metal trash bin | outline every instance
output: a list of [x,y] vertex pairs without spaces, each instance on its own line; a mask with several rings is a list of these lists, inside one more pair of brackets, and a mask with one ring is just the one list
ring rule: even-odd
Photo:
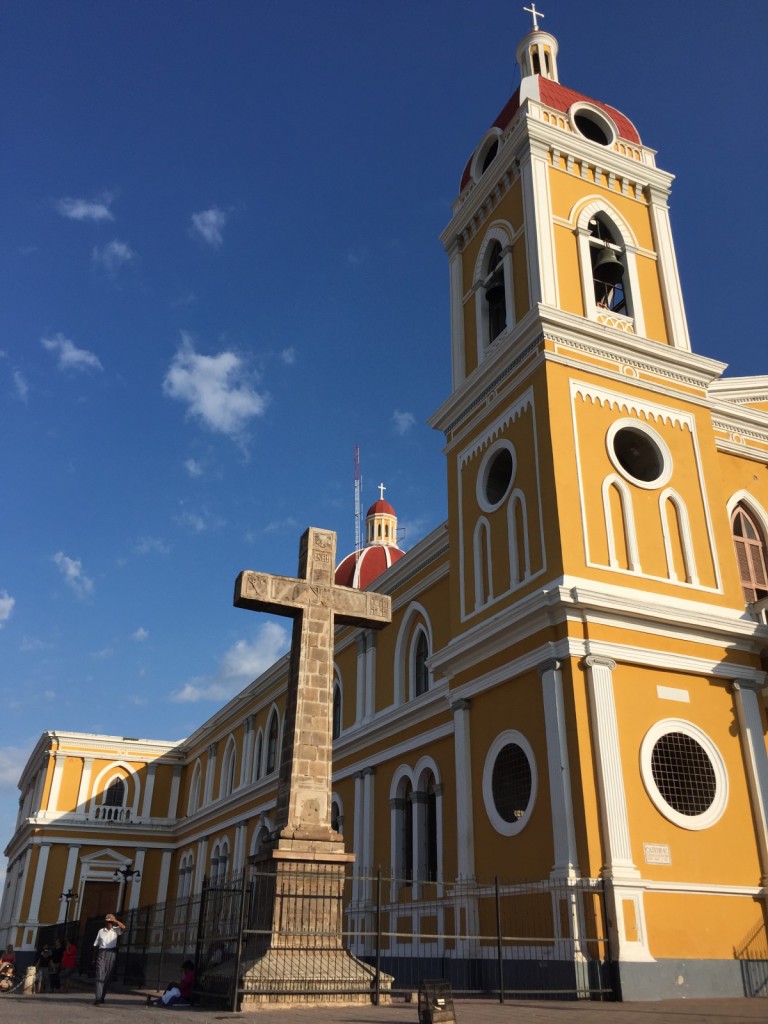
[[418,1014],[420,1024],[447,1024],[456,1020],[450,983],[440,979],[435,980],[423,980],[420,986],[418,996]]

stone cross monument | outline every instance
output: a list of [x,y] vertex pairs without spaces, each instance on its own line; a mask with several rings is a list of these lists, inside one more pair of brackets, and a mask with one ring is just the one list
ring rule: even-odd
[[341,943],[341,909],[345,870],[355,856],[344,852],[342,837],[331,828],[334,625],[339,623],[379,629],[391,620],[391,598],[334,584],[336,534],[311,527],[301,536],[298,578],[243,571],[235,583],[234,605],[238,607],[292,616],[294,620],[274,832],[255,870],[264,900],[272,912],[256,925],[261,938],[252,948],[257,957],[243,961],[244,1009],[257,1002],[315,1001],[319,984],[333,1001],[368,1001],[372,977],[371,968],[347,954]]

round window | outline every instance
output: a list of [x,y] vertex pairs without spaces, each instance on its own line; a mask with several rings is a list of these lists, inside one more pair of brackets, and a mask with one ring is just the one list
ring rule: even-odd
[[497,737],[487,754],[483,777],[483,788],[486,810],[493,826],[500,834],[511,836],[522,830],[529,819],[536,795],[537,779],[533,752],[527,740],[518,731],[510,730]]
[[516,463],[514,448],[505,441],[491,450],[486,456],[478,478],[478,502],[485,511],[491,511],[499,506],[509,492],[515,475]]
[[667,446],[658,434],[646,425],[634,420],[622,420],[613,424],[607,435],[607,445],[609,457],[616,468],[634,484],[647,488],[656,488],[662,486],[670,478],[672,467],[671,458]]
[[617,135],[615,127],[609,118],[600,110],[591,106],[581,106],[570,111],[572,125],[580,134],[589,140],[606,147],[612,145]]
[[727,777],[724,764],[718,750],[706,734],[690,723],[676,720],[669,720],[656,724],[647,734],[641,747],[641,771],[644,783],[651,799],[665,817],[686,829],[697,830],[713,825],[721,817],[727,802]]

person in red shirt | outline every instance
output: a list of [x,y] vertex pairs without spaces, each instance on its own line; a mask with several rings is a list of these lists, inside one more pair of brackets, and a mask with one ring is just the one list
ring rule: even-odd
[[13,945],[9,944],[0,959],[0,990],[4,991],[12,987],[13,981],[12,981],[15,968],[15,955]]
[[70,939],[65,946],[61,959],[60,975],[62,986],[62,992],[69,993],[69,988],[70,978],[77,968],[78,952],[77,947]]

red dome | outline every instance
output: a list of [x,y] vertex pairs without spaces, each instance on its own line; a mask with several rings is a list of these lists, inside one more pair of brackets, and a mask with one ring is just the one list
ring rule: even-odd
[[[336,570],[335,577],[336,584],[363,589],[367,588],[379,575],[405,555],[402,550],[392,545],[375,544],[361,550],[357,561],[354,552],[350,554],[341,562]],[[377,505],[382,504],[389,508],[386,502],[376,502]]]
[[[587,102],[603,110],[613,121],[620,137],[637,145],[641,144],[639,134],[631,121],[619,111],[609,105],[585,96],[543,76],[533,76],[538,82],[538,95],[540,102],[562,112],[566,113],[575,102]],[[499,114],[492,126],[503,132],[508,127],[520,106],[520,89],[518,89]],[[474,154],[467,162],[461,178],[460,193],[469,182]]]
[[372,505],[371,505],[366,514],[367,517],[377,514],[384,514],[392,516],[396,515],[394,508],[384,499],[380,498]]

